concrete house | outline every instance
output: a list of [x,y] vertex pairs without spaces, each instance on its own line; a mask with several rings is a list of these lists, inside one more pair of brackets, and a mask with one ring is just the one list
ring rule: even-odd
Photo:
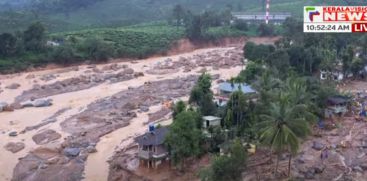
[[221,118],[213,116],[204,116],[203,119],[203,123],[202,128],[206,129],[212,126],[221,126]]
[[168,151],[165,146],[164,143],[165,138],[169,130],[165,127],[157,128],[157,129],[153,126],[149,126],[149,132],[146,133],[140,136],[135,139],[139,146],[138,149],[139,150],[138,155],[141,161],[141,163],[147,164],[148,169],[149,168],[156,168],[164,161],[168,159]]

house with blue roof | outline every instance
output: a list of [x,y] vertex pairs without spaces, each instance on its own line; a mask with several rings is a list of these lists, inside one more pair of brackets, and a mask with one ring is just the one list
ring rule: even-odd
[[238,91],[242,91],[245,94],[255,94],[256,92],[251,86],[245,83],[236,83],[232,84],[228,82],[224,82],[219,85],[219,94],[222,96],[228,96],[234,92]]
[[252,95],[256,94],[256,91],[249,85],[245,83],[236,83],[224,82],[219,84],[218,91],[215,102],[219,106],[225,106],[228,101],[230,96],[233,92],[240,91],[247,95]]

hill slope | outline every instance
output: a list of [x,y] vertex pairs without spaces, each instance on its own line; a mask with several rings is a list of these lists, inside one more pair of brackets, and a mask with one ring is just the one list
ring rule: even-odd
[[[0,12],[0,32],[7,32],[22,29],[27,26],[32,22],[37,21],[45,22],[50,32],[56,32],[83,29],[91,27],[114,27],[158,20],[165,20],[170,16],[172,8],[177,4],[181,4],[186,8],[196,12],[201,12],[205,10],[222,10],[229,7],[233,11],[245,11],[250,12],[263,11],[265,0],[174,0],[176,1],[168,0],[100,0],[87,6],[74,9],[67,12],[55,11],[40,14],[29,10],[30,8],[26,8],[22,11],[13,12],[5,11]],[[324,3],[336,5],[345,5],[346,3],[342,0],[331,1],[315,0],[271,0],[271,12],[284,11],[291,12],[296,16],[301,17],[302,13],[300,10],[304,5],[320,5]]]

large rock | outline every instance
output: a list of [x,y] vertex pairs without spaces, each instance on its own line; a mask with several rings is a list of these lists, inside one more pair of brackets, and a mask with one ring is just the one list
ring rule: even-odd
[[47,107],[52,105],[52,99],[39,99],[32,101],[28,101],[20,103],[21,107]]
[[16,153],[20,151],[25,148],[25,144],[21,142],[10,142],[3,147],[8,151],[13,152],[11,153]]
[[135,72],[134,75],[134,77],[140,77],[144,76],[144,73],[142,72]]
[[0,112],[4,111],[4,109],[9,105],[5,102],[0,102]]
[[97,148],[96,150],[95,146],[90,145],[86,148],[88,152],[89,153],[93,153],[97,152]]
[[123,72],[123,73],[128,74],[133,74],[134,72],[135,71],[131,68],[126,68]]
[[[16,108],[12,107],[12,105],[7,105],[9,106],[5,106],[2,111],[9,112],[15,111],[13,110]],[[0,110],[0,112],[1,112],[1,111]]]
[[29,107],[33,107],[33,102],[31,101],[28,101],[24,102],[20,103],[20,104],[22,108]]
[[52,99],[38,99],[34,101],[33,104],[34,107],[47,107],[52,105]]
[[13,131],[9,133],[9,136],[11,137],[15,137],[19,134],[15,131]]
[[312,148],[319,151],[323,149],[325,145],[319,142],[315,141],[314,140]]
[[48,129],[50,130],[46,130],[39,133],[33,136],[32,138],[35,143],[39,145],[43,145],[55,140],[56,140],[62,137],[61,136],[61,135],[55,131]]
[[30,74],[25,77],[27,79],[34,79],[36,76],[34,74]]
[[64,152],[64,155],[70,157],[74,157],[78,156],[80,152],[80,148],[65,148],[63,152]]
[[5,88],[10,89],[16,89],[20,87],[20,84],[16,83],[12,83],[14,84],[11,84],[5,87]]
[[140,106],[140,111],[144,112],[148,112],[149,111],[149,107],[147,106]]

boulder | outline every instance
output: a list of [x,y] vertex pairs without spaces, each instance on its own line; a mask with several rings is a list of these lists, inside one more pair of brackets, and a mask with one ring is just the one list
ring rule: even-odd
[[[35,107],[47,107],[52,105],[52,99],[37,99],[35,100],[30,102],[32,104],[31,108],[32,106]],[[26,105],[28,105],[29,108],[29,103],[29,101]],[[26,107],[28,106],[24,106]]]
[[5,87],[5,88],[10,89],[16,89],[20,87],[20,84],[16,83],[12,83],[14,84],[11,84]]
[[34,74],[30,74],[25,77],[27,79],[34,79],[35,77],[35,75]]
[[9,133],[9,136],[14,137],[15,137],[19,134],[15,131],[13,131]]
[[31,101],[28,101],[20,103],[20,105],[22,108],[29,107],[33,107],[33,102]]
[[88,154],[89,153],[93,153],[97,152],[97,149],[95,148],[96,147],[91,145],[87,147]]
[[140,111],[144,112],[148,112],[149,111],[149,107],[145,106],[140,106]]
[[321,142],[314,141],[313,144],[312,148],[319,151],[323,149],[324,148],[324,144],[320,143]]
[[9,105],[5,102],[0,102],[0,112],[4,111],[4,109]]
[[135,72],[134,75],[134,77],[143,77],[144,75],[144,73],[142,72]]
[[4,147],[7,151],[9,151],[13,153],[16,153],[20,151],[25,148],[25,144],[21,142],[11,142],[7,143]]
[[126,68],[123,72],[123,73],[128,74],[133,74],[134,72],[134,70],[130,68]]
[[[14,111],[14,109],[16,108],[12,107],[12,105],[8,105],[4,107],[3,106],[2,111],[9,112],[10,112]],[[1,111],[0,110],[0,112],[1,112]]]
[[65,156],[70,157],[74,157],[78,156],[81,150],[79,149],[81,148],[65,148],[63,152]]

